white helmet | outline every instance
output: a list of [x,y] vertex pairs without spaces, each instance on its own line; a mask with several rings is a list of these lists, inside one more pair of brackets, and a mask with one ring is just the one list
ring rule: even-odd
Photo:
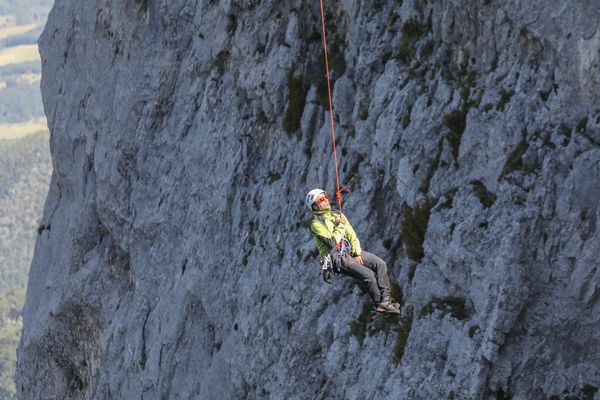
[[320,189],[314,189],[310,191],[309,191],[307,195],[306,196],[305,203],[308,208],[312,210],[312,206],[316,201],[317,197],[323,193],[327,194],[324,190]]

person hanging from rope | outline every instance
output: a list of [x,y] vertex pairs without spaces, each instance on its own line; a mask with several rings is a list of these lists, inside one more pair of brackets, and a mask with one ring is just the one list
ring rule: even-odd
[[[321,258],[321,262],[324,272],[324,279],[329,282],[331,278],[332,271],[358,279],[366,284],[370,296],[375,305],[375,310],[382,313],[399,314],[399,305],[390,297],[390,284],[385,261],[373,254],[362,250],[357,235],[345,215],[338,211],[332,210],[327,193],[321,189],[313,189],[306,195],[305,204],[312,212],[313,218],[310,224],[310,231],[315,241]],[[339,200],[341,194],[338,189],[336,196]]]

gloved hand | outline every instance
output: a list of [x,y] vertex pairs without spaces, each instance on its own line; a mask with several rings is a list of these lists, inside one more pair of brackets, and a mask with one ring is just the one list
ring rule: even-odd
[[349,186],[350,185],[346,185],[348,186],[340,187],[336,190],[335,196],[340,212],[342,209],[342,193],[344,192],[348,192]]
[[338,206],[341,207],[342,201],[342,196],[343,188],[341,188],[336,191],[335,195]]

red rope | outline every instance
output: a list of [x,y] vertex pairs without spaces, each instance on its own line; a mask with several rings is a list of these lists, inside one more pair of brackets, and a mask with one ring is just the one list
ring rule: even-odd
[[325,21],[325,17],[323,4],[323,0],[320,0],[322,23],[323,45],[325,60],[326,71],[329,102],[332,139],[336,178],[336,184],[337,188],[335,197],[338,204],[338,208],[341,213],[342,211],[342,193],[343,189],[340,188],[339,179],[338,163],[337,158],[336,146],[335,133],[333,113],[332,106],[332,99],[330,77],[328,62],[328,57],[326,40]]

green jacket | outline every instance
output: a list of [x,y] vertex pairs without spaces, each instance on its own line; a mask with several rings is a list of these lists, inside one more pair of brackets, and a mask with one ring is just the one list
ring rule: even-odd
[[362,251],[360,244],[355,232],[349,222],[345,223],[336,223],[336,220],[340,213],[333,210],[327,210],[323,211],[313,211],[313,218],[310,225],[310,229],[317,246],[319,252],[322,257],[326,256],[344,237],[350,242],[352,249],[350,255],[354,257],[360,255]]

